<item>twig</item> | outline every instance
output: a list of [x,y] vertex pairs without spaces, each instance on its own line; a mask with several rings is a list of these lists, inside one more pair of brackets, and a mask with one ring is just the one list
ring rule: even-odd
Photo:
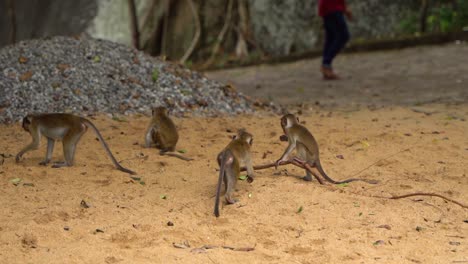
[[[319,183],[323,185],[324,184],[322,180],[312,172],[311,168],[309,164],[305,163],[302,164],[293,159],[291,160],[290,160],[280,163],[279,166],[282,166],[290,164],[294,165],[300,168],[304,169],[308,171],[316,178]],[[274,163],[270,163],[268,164],[253,166],[254,171],[255,170],[260,170],[274,167],[277,165]],[[245,171],[247,170],[246,167],[242,167],[241,166],[240,171]]]
[[134,48],[139,49],[140,45],[139,40],[139,33],[138,20],[137,16],[135,3],[134,0],[128,0],[128,4],[130,17],[131,23],[132,41]]
[[378,163],[382,161],[397,155],[405,151],[411,150],[409,149],[411,148],[407,148],[405,149],[404,149],[392,154],[380,159],[361,170],[349,177],[351,177],[351,178],[356,176],[360,174],[364,171],[374,166]]
[[433,196],[441,198],[445,200],[456,204],[462,207],[463,208],[468,209],[468,206],[461,203],[450,198],[448,198],[442,195],[434,193],[427,193],[418,192],[414,193],[406,194],[398,196],[393,196],[388,199],[400,199],[415,196]]
[[183,56],[180,60],[180,64],[184,64],[187,59],[189,58],[198,42],[200,37],[201,32],[201,28],[199,16],[194,4],[192,0],[188,0],[190,8],[192,12],[193,17],[195,21],[195,25],[196,31],[193,39],[189,47]]

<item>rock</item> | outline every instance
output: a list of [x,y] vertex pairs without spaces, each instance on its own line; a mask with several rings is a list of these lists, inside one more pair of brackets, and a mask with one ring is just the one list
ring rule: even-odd
[[[97,113],[121,114],[150,113],[152,106],[164,105],[171,108],[171,114],[180,115],[189,112],[197,115],[210,116],[221,114],[251,113],[253,109],[253,102],[232,87],[228,87],[222,83],[208,79],[200,73],[188,69],[178,64],[158,59],[126,46],[108,41],[85,38],[78,39],[65,37],[55,37],[50,39],[25,41],[0,49],[0,69],[4,69],[0,74],[0,82],[3,86],[0,90],[0,105],[4,107],[0,116],[0,123],[17,121],[29,113],[54,112],[72,112],[82,115]],[[157,82],[153,81],[152,75],[156,68],[158,72]],[[28,58],[27,63],[22,63],[17,59],[22,56]],[[94,59],[100,57],[99,63]]]

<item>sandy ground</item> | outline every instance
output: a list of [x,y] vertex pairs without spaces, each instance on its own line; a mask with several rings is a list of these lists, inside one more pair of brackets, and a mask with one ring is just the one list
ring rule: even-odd
[[[381,180],[379,185],[371,185],[361,182],[351,183],[346,186],[326,185],[299,180],[304,172],[294,167],[258,171],[254,183],[239,181],[236,195],[240,202],[234,205],[222,205],[220,218],[213,217],[214,196],[217,177],[216,155],[229,141],[238,126],[246,127],[254,136],[253,157],[255,165],[277,160],[287,144],[278,140],[281,130],[278,116],[268,113],[232,118],[175,118],[181,136],[178,147],[196,160],[188,162],[158,155],[156,149],[144,149],[140,146],[148,119],[144,116],[133,117],[121,122],[102,116],[92,119],[100,129],[114,153],[123,165],[138,172],[139,180],[114,169],[92,132],[86,133],[78,147],[75,167],[55,169],[38,165],[45,153],[45,139],[39,150],[28,153],[20,164],[15,164],[13,156],[31,139],[18,125],[0,126],[0,152],[7,156],[0,168],[0,199],[3,203],[0,218],[0,263],[468,263],[468,210],[435,197],[415,197],[398,200],[376,198],[421,191],[438,193],[468,205],[468,121],[468,105],[426,105],[415,110],[432,114],[415,112],[409,108],[387,107],[376,110],[342,111],[304,110],[300,118],[316,137],[321,148],[322,165],[331,177],[338,180],[352,176]],[[62,159],[60,143],[54,154],[55,161]],[[235,251],[221,246],[237,249],[253,248],[253,251]],[[82,200],[90,207],[84,208]]]

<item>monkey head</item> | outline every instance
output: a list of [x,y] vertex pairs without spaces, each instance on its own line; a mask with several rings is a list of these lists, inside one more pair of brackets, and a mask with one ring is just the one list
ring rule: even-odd
[[285,134],[287,134],[286,130],[293,126],[293,125],[298,123],[298,119],[292,114],[285,114],[281,119],[281,125]]
[[154,107],[152,110],[152,114],[153,116],[158,115],[167,115],[167,108],[160,106],[158,107]]
[[236,136],[233,137],[234,140],[240,139],[239,140],[247,142],[250,146],[251,146],[253,142],[253,138],[252,134],[248,133],[245,129],[239,129]]

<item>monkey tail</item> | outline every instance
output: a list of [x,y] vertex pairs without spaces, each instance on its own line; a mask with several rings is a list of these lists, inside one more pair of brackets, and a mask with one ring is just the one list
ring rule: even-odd
[[221,187],[225,171],[225,166],[228,160],[228,151],[230,150],[225,150],[222,154],[221,161],[219,162],[220,170],[218,182],[216,192],[215,204],[214,209],[214,215],[217,217],[219,217],[219,204]]
[[376,184],[380,182],[376,180],[369,180],[357,178],[352,178],[341,181],[336,181],[330,178],[324,171],[322,167],[319,159],[317,159],[316,164],[316,166],[318,170],[325,179],[329,182],[334,184],[338,184],[347,183],[355,181],[363,181],[370,184]]
[[96,126],[90,121],[84,118],[83,117],[83,122],[87,125],[92,128],[98,137],[100,142],[101,142],[108,155],[111,159],[115,167],[119,170],[123,172],[129,173],[129,174],[133,175],[137,174],[135,172],[124,167],[120,165],[113,155],[104,139],[103,138]]

